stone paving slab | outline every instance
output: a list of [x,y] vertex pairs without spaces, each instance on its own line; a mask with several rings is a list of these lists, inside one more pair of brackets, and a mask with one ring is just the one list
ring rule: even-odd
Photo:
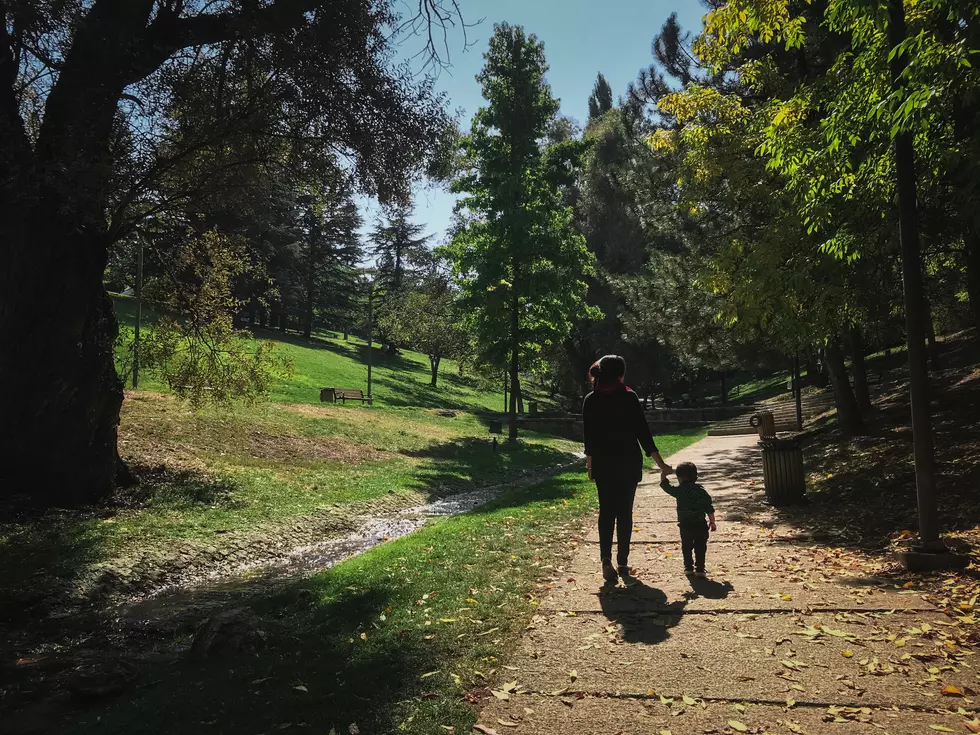
[[[520,735],[654,735],[667,731],[672,735],[728,734],[737,732],[728,723],[733,720],[744,725],[749,733],[801,733],[805,735],[921,735],[935,732],[929,725],[945,726],[957,733],[969,734],[964,723],[970,718],[950,712],[940,713],[868,708],[863,712],[841,712],[831,715],[826,707],[803,707],[798,705],[790,709],[778,705],[747,704],[741,712],[730,702],[708,702],[687,706],[679,699],[681,692],[670,706],[663,705],[658,698],[644,699],[582,698],[517,694],[506,701],[492,700],[484,710],[482,721],[501,735],[510,732]],[[937,707],[956,709],[957,702],[937,701]],[[502,725],[499,720],[517,724]],[[843,721],[835,724],[835,716]]]
[[555,610],[618,612],[652,611],[669,606],[683,606],[685,610],[786,610],[820,608],[868,610],[916,610],[932,608],[918,593],[877,587],[873,581],[854,577],[849,583],[823,584],[790,581],[786,575],[768,571],[740,572],[717,576],[709,580],[693,580],[678,574],[659,576],[641,576],[637,584],[628,588],[603,586],[600,572],[569,577],[555,583],[549,595],[541,601],[541,608]]
[[[550,692],[565,688],[592,693],[657,691],[711,698],[782,700],[887,705],[919,705],[931,701],[940,702],[943,685],[973,687],[977,677],[968,657],[950,659],[943,635],[952,623],[941,613],[838,617],[832,614],[718,615],[622,615],[611,621],[606,616],[540,617],[523,642],[527,654],[508,675],[532,691]],[[834,634],[806,635],[819,627]]]

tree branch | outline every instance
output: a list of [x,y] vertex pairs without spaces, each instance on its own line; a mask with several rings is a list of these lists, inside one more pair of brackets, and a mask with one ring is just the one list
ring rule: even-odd
[[[4,143],[0,148],[0,160],[8,170],[14,171],[27,164],[30,157],[31,147],[19,108],[16,91],[18,74],[18,58],[13,39],[8,32],[7,25],[8,12],[5,0],[0,0],[0,138]],[[12,176],[7,181],[17,181]]]

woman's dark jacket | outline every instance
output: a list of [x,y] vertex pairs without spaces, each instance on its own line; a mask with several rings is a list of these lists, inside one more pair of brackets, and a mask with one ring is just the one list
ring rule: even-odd
[[615,478],[638,483],[642,479],[643,459],[640,447],[648,454],[656,452],[657,448],[647,423],[638,397],[633,391],[620,384],[613,386],[600,386],[584,398],[583,414],[585,454],[592,457],[592,475],[597,479]]

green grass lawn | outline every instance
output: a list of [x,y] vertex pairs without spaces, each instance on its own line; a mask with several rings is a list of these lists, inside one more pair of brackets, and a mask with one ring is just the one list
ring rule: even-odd
[[45,573],[69,581],[83,579],[93,566],[107,561],[136,558],[180,540],[198,548],[221,544],[227,533],[262,534],[286,522],[332,508],[357,504],[357,513],[383,512],[385,508],[414,505],[455,492],[512,481],[527,472],[547,472],[575,460],[581,443],[524,431],[518,445],[501,445],[495,453],[487,426],[472,414],[460,413],[451,418],[424,409],[259,404],[249,407],[192,409],[168,394],[130,391],[121,411],[120,452],[141,479],[141,486],[120,492],[108,513],[68,514],[53,512],[27,523],[0,523],[0,551],[9,563],[0,566],[0,587],[21,588],[37,574]]
[[[376,342],[372,351],[373,395],[377,406],[442,408],[446,409],[503,411],[503,393],[495,390],[488,391],[469,376],[459,377],[457,362],[450,360],[442,360],[436,389],[431,387],[429,361],[425,355],[405,350],[394,356],[386,354]],[[269,340],[276,342],[281,355],[293,361],[294,373],[274,389],[269,396],[273,402],[294,403],[319,403],[319,389],[326,387],[367,390],[367,342],[353,336],[345,341],[339,333],[318,332],[310,342],[295,334],[273,330],[255,329],[253,342]],[[118,294],[113,296],[121,337],[117,350],[118,362],[122,365],[132,344],[135,319],[135,299]],[[166,391],[166,386],[151,371],[140,375],[140,389]],[[144,323],[152,324],[155,315],[144,310]]]
[[[297,604],[297,590],[255,603],[269,638],[263,650],[212,664],[180,663],[154,675],[154,686],[137,689],[131,698],[78,714],[63,732],[79,733],[203,732],[253,734],[287,731],[347,734],[354,723],[361,733],[468,733],[477,715],[470,703],[488,695],[488,688],[508,680],[508,659],[537,606],[537,585],[569,551],[568,537],[596,506],[594,489],[581,472],[569,472],[528,488],[512,491],[476,512],[433,522],[411,535],[380,546],[314,577],[303,586],[312,605]],[[697,432],[657,437],[666,455],[700,438]]]

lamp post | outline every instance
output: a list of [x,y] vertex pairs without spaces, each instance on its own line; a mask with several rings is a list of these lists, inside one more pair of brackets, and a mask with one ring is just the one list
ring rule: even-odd
[[368,339],[367,362],[367,401],[369,406],[373,406],[372,383],[373,340],[373,282],[369,277],[368,282]]

